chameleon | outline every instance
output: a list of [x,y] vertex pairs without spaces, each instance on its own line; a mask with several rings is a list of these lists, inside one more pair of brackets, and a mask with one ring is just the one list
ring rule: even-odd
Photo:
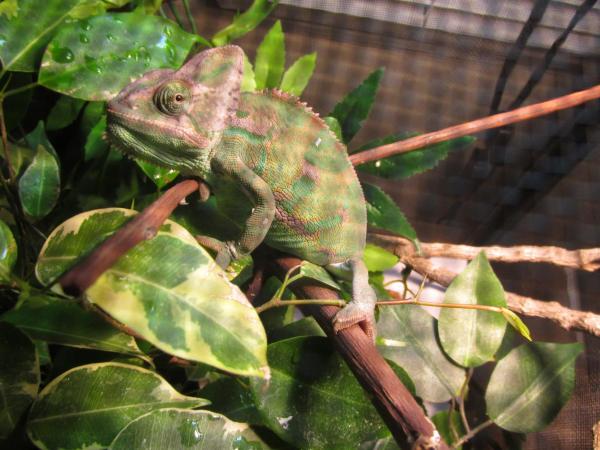
[[216,262],[222,267],[251,252],[261,243],[324,267],[335,275],[343,274],[351,283],[352,299],[333,317],[333,328],[336,333],[356,323],[373,339],[375,335],[374,310],[377,296],[368,282],[368,271],[362,259],[366,241],[366,205],[361,186],[344,146],[321,118],[295,96],[273,89],[254,92],[241,92],[244,54],[239,46],[229,45],[199,52],[179,69],[156,69],[145,74],[125,87],[107,105],[107,137],[111,144],[126,155],[202,179],[215,197],[218,209],[239,226],[240,234],[236,240],[223,242],[207,237],[197,238],[217,251]]

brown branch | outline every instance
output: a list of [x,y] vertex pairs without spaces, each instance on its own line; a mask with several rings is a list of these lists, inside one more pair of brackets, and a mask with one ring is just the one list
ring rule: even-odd
[[592,100],[600,98],[600,84],[591,88],[543,102],[523,107],[503,113],[497,114],[447,128],[413,137],[408,139],[384,145],[375,148],[350,155],[350,159],[353,165],[358,165],[395,155],[414,151],[433,144],[491,129],[496,128],[546,115],[560,110],[567,109]]
[[199,188],[199,182],[191,179],[180,182],[168,190],[158,199],[136,216],[117,232],[110,237],[58,280],[65,293],[75,296],[79,296],[89,287],[93,284],[100,275],[114,264],[121,256],[140,242],[153,238],[162,224],[177,206],[181,200]]
[[[408,435],[417,444],[412,448],[435,448],[444,449],[448,448],[440,438],[434,426],[412,396],[377,350],[372,341],[357,324],[335,334],[332,327],[332,319],[340,308],[333,306],[315,306],[302,306],[302,311],[313,316],[326,333],[333,341],[337,349],[361,384],[372,396],[372,401],[400,446],[404,444]],[[337,293],[330,289],[312,284],[310,280],[302,279],[293,283],[291,289],[302,298],[339,299]],[[272,261],[275,270],[281,277],[290,269],[300,264],[300,260],[294,257],[281,255]]]
[[[593,272],[600,269],[600,248],[594,248],[570,250],[553,246],[533,246],[529,245],[505,247],[501,246],[490,246],[480,247],[447,243],[428,243],[420,242],[423,257],[445,257],[470,260],[476,257],[481,251],[485,251],[488,260],[510,263],[522,262],[545,263]],[[413,246],[409,240],[403,237],[374,233],[369,233],[369,239],[388,245],[402,245],[402,253],[410,253]]]
[[[448,447],[439,439],[439,435],[420,407],[376,349],[371,340],[367,337],[358,325],[336,334],[332,331],[331,320],[339,308],[325,307],[310,307],[310,311],[331,338],[362,385],[369,393],[375,405],[400,445],[404,445],[407,436],[427,445],[421,448],[447,449]],[[93,251],[87,257],[58,280],[64,291],[72,295],[80,295],[106,270],[116,262],[118,258],[141,241],[152,238],[160,226],[182,199],[199,188],[199,182],[192,180],[186,180],[171,188],[159,198]],[[320,287],[306,286],[304,292],[311,298],[337,298],[336,292]],[[290,257],[280,257],[275,262],[284,273],[292,267],[300,263],[298,259]]]
[[[575,310],[562,306],[558,301],[542,301],[510,292],[506,292],[507,303],[510,310],[521,315],[546,319],[555,323],[566,330],[579,330],[600,337],[600,315],[589,312]],[[437,267],[429,259],[413,255],[407,255],[400,252],[395,252],[400,259],[421,274],[426,276],[431,280],[447,287],[458,274],[449,270]]]

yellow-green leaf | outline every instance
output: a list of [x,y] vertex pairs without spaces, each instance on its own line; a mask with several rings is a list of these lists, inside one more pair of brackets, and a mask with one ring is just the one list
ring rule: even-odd
[[[264,329],[254,309],[238,287],[228,281],[224,272],[215,263],[209,255],[183,227],[168,220],[159,230],[155,238],[141,243],[124,255],[85,292],[87,299],[163,351],[186,359],[205,363],[233,373],[255,376],[266,376],[268,372],[266,360],[266,338]],[[53,231],[44,245],[36,266],[36,275],[42,284],[46,284],[73,265],[82,257],[131,218],[137,212],[118,208],[109,208],[80,214],[68,220]]]

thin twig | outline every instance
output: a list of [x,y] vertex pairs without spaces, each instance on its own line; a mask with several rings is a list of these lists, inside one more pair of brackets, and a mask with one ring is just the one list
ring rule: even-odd
[[465,409],[465,404],[466,396],[468,393],[468,386],[473,374],[473,368],[466,369],[466,376],[460,391],[459,397],[458,399],[459,411],[462,422],[466,432],[470,432],[471,430],[467,417]]
[[[558,301],[542,301],[510,292],[506,292],[507,303],[510,310],[521,315],[546,319],[555,323],[567,330],[579,330],[600,337],[600,315],[589,312],[575,310],[562,306]],[[406,264],[410,265],[416,271],[423,275],[427,275],[431,280],[444,286],[448,286],[457,275],[457,274],[449,270],[437,267],[427,258],[395,253]]]
[[482,430],[493,424],[492,420],[488,420],[475,427],[469,432],[463,436],[457,441],[452,444],[452,448],[457,448],[471,439],[478,433]]
[[550,100],[468,122],[433,132],[420,135],[404,140],[384,145],[350,155],[350,160],[354,166],[388,157],[394,155],[415,151],[427,146],[490,129],[496,128],[546,115],[561,110],[570,108],[586,102],[600,98],[600,84],[594,87]]
[[[5,159],[7,166],[9,174],[9,178],[12,184],[14,184],[15,178],[15,173],[10,158],[10,154],[8,144],[8,140],[6,127],[4,113],[4,105],[3,100],[0,100],[0,129],[1,137]],[[1,173],[0,176],[4,177]]]
[[194,18],[191,12],[189,4],[189,0],[183,0],[183,3],[187,18],[190,24],[193,34],[197,34],[197,29]]
[[[570,250],[554,246],[539,246],[527,245],[506,247],[502,246],[484,246],[480,247],[447,243],[430,243],[420,242],[422,256],[429,257],[445,257],[470,260],[476,257],[481,251],[485,251],[486,257],[490,260],[511,263],[521,262],[540,263],[545,263],[593,272],[600,269],[600,248],[591,248]],[[373,233],[368,236],[375,241],[393,245],[401,245],[405,247],[404,252],[410,252],[414,245],[407,239],[402,237]]]
[[267,310],[275,307],[294,306],[321,305],[321,306],[326,305],[342,307],[347,303],[343,300],[327,299],[299,299],[289,300],[273,299],[255,308],[257,313],[261,313]]

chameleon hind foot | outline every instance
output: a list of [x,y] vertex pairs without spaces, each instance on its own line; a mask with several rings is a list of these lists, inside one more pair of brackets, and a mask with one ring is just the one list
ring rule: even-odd
[[375,339],[375,325],[374,312],[372,304],[358,301],[351,301],[333,317],[333,328],[335,333],[338,333],[339,331],[357,324],[361,327],[367,336],[373,340]]

